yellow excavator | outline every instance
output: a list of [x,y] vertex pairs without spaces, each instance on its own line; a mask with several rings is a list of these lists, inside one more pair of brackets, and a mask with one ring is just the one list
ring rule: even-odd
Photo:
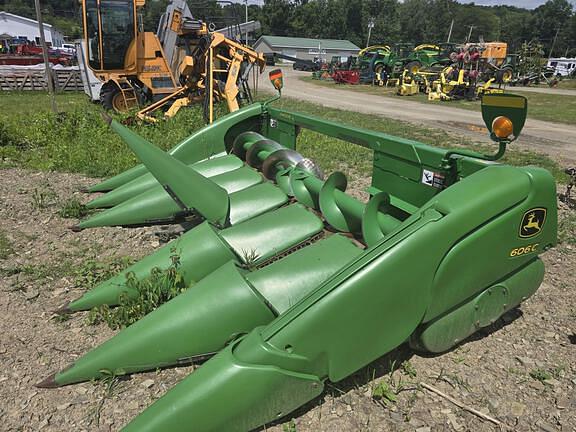
[[145,0],[82,0],[83,10],[84,37],[86,42],[86,63],[103,84],[100,95],[101,103],[105,108],[121,112],[140,107],[145,107],[138,112],[138,118],[153,119],[151,115],[155,110],[166,108],[165,115],[171,118],[181,107],[198,102],[203,103],[206,123],[212,123],[214,119],[214,105],[220,101],[225,100],[230,111],[236,111],[242,101],[251,102],[252,97],[248,83],[249,74],[256,67],[261,74],[266,66],[264,56],[241,43],[226,37],[204,22],[194,18],[185,0],[172,0],[161,19],[157,33],[144,31],[139,12],[145,5]]

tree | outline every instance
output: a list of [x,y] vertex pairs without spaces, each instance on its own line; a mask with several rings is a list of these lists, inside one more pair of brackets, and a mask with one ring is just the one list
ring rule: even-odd
[[399,4],[397,0],[366,0],[362,2],[362,26],[367,29],[368,23],[370,19],[374,19],[374,27],[371,33],[371,40],[375,43],[391,44],[399,39],[400,32],[399,9]]
[[293,17],[292,15],[294,7],[292,3],[287,0],[264,0],[264,4],[262,7],[261,21],[263,33],[268,35],[291,36],[291,25]]
[[551,56],[558,55],[563,55],[568,46],[569,40],[569,25],[572,14],[572,5],[566,0],[548,0],[545,4],[535,9],[533,13],[532,26],[534,28],[535,34],[546,47],[547,52],[551,52]]

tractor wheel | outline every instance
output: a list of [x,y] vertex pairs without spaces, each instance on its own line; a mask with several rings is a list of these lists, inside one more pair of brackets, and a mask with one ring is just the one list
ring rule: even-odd
[[380,77],[380,81],[384,84],[387,82],[388,78],[388,74],[383,64],[377,64],[374,69],[374,79],[375,81],[378,73]]
[[126,106],[123,95],[118,87],[113,83],[108,83],[102,87],[100,95],[100,101],[102,106],[108,111],[125,112],[137,106],[137,102],[130,103]]
[[418,61],[411,61],[413,62],[409,62],[405,67],[405,70],[408,70],[412,75],[417,74],[422,66],[422,64]]
[[511,81],[513,77],[513,71],[511,67],[504,67],[504,68],[496,72],[496,82],[499,84],[505,84]]

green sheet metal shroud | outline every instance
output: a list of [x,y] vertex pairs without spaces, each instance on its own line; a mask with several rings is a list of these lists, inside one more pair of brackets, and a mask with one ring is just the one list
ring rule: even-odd
[[[322,393],[326,380],[337,382],[405,342],[418,351],[443,352],[492,322],[535,292],[543,279],[544,265],[537,255],[556,244],[557,222],[554,179],[546,170],[532,167],[518,168],[484,161],[472,155],[438,149],[424,144],[269,107],[258,103],[225,117],[186,140],[166,154],[114,121],[112,125],[145,165],[101,184],[97,190],[115,190],[94,201],[93,207],[115,206],[94,218],[138,204],[130,223],[139,224],[158,218],[175,221],[180,212],[197,219],[198,225],[171,243],[65,307],[69,312],[104,304],[116,305],[120,295],[137,295],[125,285],[127,271],[144,278],[153,267],[168,268],[172,249],[181,255],[181,269],[189,289],[39,385],[52,387],[100,377],[103,373],[124,374],[192,361],[207,356],[214,356],[132,421],[124,430],[129,432],[190,431],[249,431],[283,417]],[[303,128],[373,149],[374,157],[370,199],[365,204],[346,193],[347,181],[343,173],[332,173],[325,178],[317,166],[296,151],[296,138]]]

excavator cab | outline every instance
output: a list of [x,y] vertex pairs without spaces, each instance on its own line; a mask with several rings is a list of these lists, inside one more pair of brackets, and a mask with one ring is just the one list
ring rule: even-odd
[[83,2],[84,8],[85,35],[88,51],[88,63],[93,71],[101,71],[124,70],[127,63],[135,66],[135,62],[128,59],[131,46],[137,38],[137,21],[136,12],[133,0],[86,0]]

